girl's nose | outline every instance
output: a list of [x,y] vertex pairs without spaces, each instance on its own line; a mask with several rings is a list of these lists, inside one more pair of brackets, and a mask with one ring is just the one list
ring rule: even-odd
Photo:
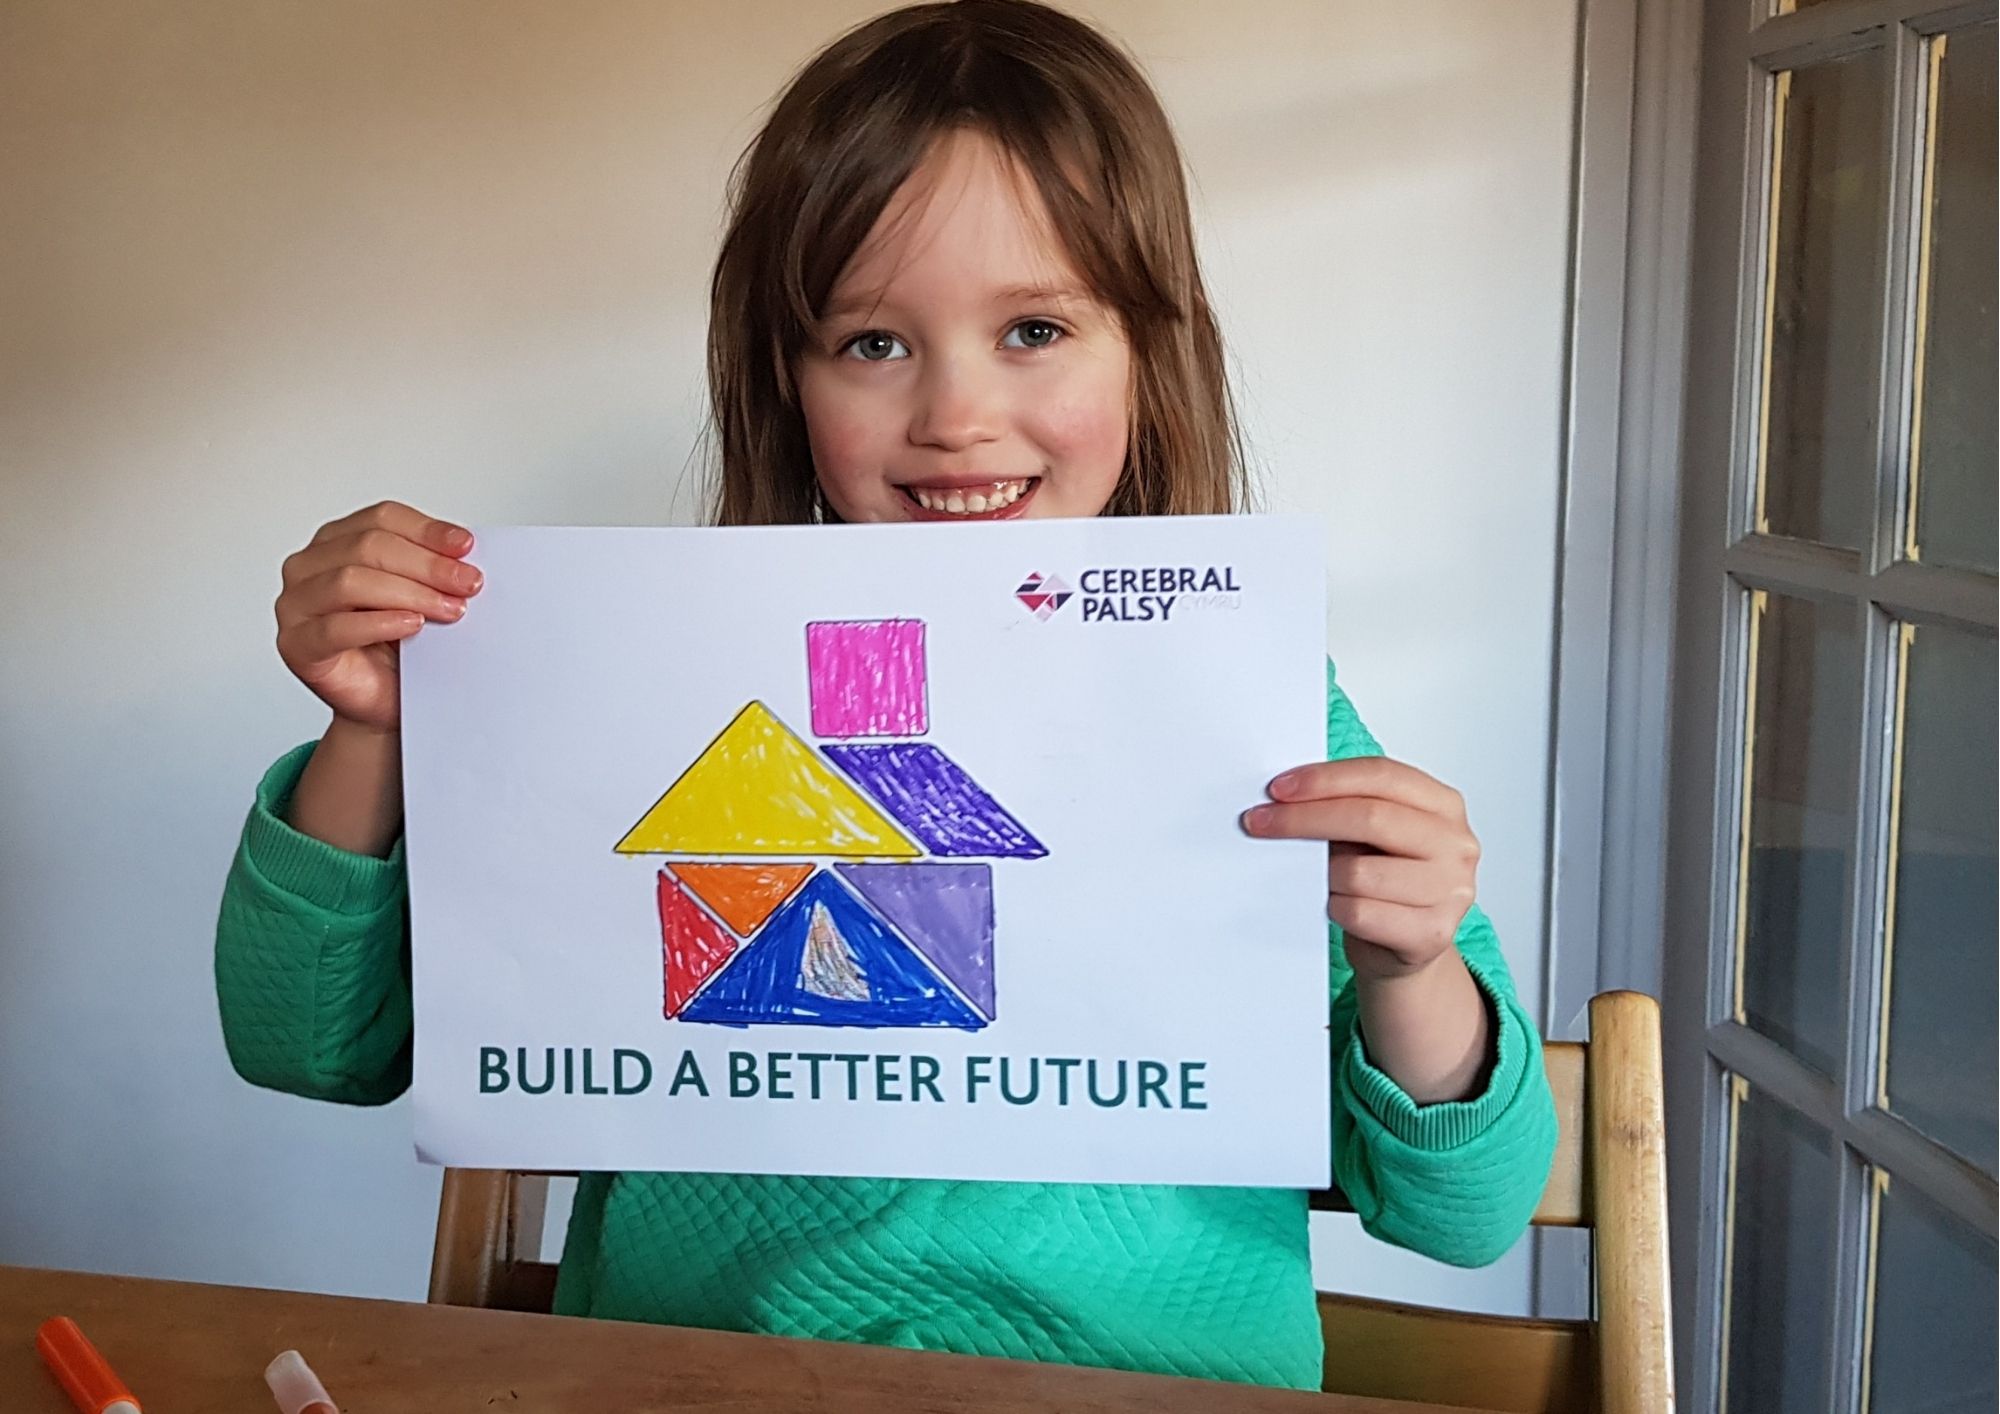
[[990,373],[968,366],[963,360],[934,360],[919,385],[916,404],[912,409],[909,436],[913,444],[955,452],[998,438],[1001,419],[1001,393]]

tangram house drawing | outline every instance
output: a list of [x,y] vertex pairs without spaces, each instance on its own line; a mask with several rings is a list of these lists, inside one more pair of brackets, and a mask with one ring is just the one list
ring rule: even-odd
[[668,857],[657,878],[666,1016],[688,1022],[981,1029],[996,1016],[992,859],[1044,857],[1046,848],[945,752],[927,741],[929,710],[924,623],[901,620],[809,623],[806,634],[812,733],[821,743],[811,746],[758,700],[747,704],[615,846],[618,853]]

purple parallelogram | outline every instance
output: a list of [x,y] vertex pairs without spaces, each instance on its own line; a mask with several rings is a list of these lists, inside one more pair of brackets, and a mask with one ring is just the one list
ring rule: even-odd
[[983,864],[836,864],[838,874],[932,963],[989,1020],[995,1017],[993,958],[994,916],[990,866]]
[[896,743],[880,745],[825,745],[821,750],[937,856],[1036,858],[1045,856],[1048,850],[941,750],[927,743]]

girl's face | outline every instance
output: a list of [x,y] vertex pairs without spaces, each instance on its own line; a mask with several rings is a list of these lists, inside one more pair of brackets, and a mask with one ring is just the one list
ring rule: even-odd
[[1108,504],[1125,461],[1131,391],[1131,350],[1116,313],[1099,304],[1071,265],[1030,183],[1016,177],[989,138],[963,130],[940,142],[896,194],[836,282],[824,317],[797,363],[797,381],[819,484],[836,513],[848,522],[942,521],[1095,516]]

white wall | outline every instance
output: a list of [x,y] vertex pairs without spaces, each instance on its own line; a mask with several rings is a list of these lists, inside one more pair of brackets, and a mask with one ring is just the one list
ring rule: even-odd
[[[703,297],[726,171],[767,98],[820,41],[879,4],[763,0],[137,3],[11,0],[0,23],[0,1163],[0,1261],[410,1297],[423,1292],[438,1179],[411,1158],[408,1109],[348,1110],[253,1090],[230,1072],[218,1032],[210,963],[215,902],[253,782],[270,759],[322,725],[271,649],[278,561],[325,519],[387,494],[472,522],[643,523],[692,517],[686,468],[700,410]],[[1538,997],[1574,0],[1422,8],[1313,0],[1101,0],[1084,8],[1128,40],[1158,80],[1195,166],[1206,253],[1273,506],[1322,512],[1332,553],[1333,651],[1363,712],[1389,748],[1463,788],[1488,849],[1482,887],[1526,997]],[[1438,1269],[1328,1221],[1316,1234],[1327,1284],[1446,1304],[1522,1310],[1528,1287],[1525,1249],[1475,1275]]]

